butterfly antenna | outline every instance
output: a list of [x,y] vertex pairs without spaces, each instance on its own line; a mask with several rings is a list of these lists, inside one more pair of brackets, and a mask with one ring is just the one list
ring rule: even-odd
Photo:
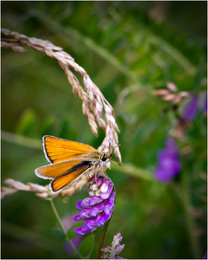
[[121,166],[121,164],[112,160],[110,161],[119,166]]
[[119,144],[112,149],[114,149],[124,144],[123,142]]

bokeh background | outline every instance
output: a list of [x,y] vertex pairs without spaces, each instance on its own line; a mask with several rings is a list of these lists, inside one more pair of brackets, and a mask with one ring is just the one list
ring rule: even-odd
[[[199,109],[195,117],[188,127],[182,139],[176,141],[180,154],[182,169],[176,178],[166,184],[156,181],[153,174],[157,164],[157,154],[165,145],[168,134],[175,124],[176,117],[172,109],[167,109],[168,103],[153,95],[152,90],[166,88],[167,82],[173,82],[180,91],[188,91],[199,95],[200,105],[204,102],[206,91],[206,41],[207,3],[203,1],[178,2],[172,1],[156,2],[43,2],[11,2],[1,1],[2,13],[1,19],[2,27],[30,36],[48,40],[61,47],[73,57],[79,65],[84,68],[114,108],[116,119],[120,129],[119,140],[125,144],[120,148],[124,165],[120,167],[112,167],[108,174],[115,184],[117,192],[116,206],[109,226],[105,246],[109,245],[114,235],[121,232],[125,246],[121,255],[126,258],[202,258],[206,251],[206,233],[207,227],[206,218],[206,119],[206,113]],[[98,147],[102,142],[104,135],[99,129],[99,138],[93,136],[86,117],[82,114],[81,101],[73,95],[64,73],[56,61],[41,53],[28,48],[26,53],[18,53],[11,50],[2,49],[1,97],[2,153],[2,183],[7,177],[24,182],[47,184],[46,180],[38,179],[34,173],[35,168],[46,164],[40,141],[43,135],[47,134],[82,142]],[[63,244],[55,238],[53,228],[58,227],[49,202],[36,197],[33,193],[19,192],[3,199],[1,203],[2,258],[71,258],[63,249]],[[75,203],[86,195],[87,191],[82,191],[72,196],[67,202],[57,197],[54,201],[61,217],[76,214]],[[186,105],[187,100],[179,104],[179,112]],[[22,141],[21,136],[28,138]]]

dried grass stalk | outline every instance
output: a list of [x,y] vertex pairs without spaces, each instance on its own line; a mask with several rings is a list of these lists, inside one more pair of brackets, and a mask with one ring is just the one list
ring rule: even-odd
[[77,192],[78,191],[80,191],[83,187],[88,185],[88,180],[86,176],[85,175],[81,175],[78,180],[79,181],[74,182],[69,186],[62,190],[58,192],[51,192],[49,188],[49,185],[44,186],[37,184],[29,182],[26,184],[23,183],[10,178],[7,179],[3,182],[8,186],[6,187],[1,187],[1,199],[8,195],[10,195],[19,191],[28,191],[35,192],[37,196],[47,200],[51,199],[58,196],[64,197],[68,197]]
[[[78,96],[82,101],[82,106],[83,114],[87,116],[89,124],[94,135],[98,136],[98,125],[105,133],[105,137],[99,149],[108,152],[114,147],[118,144],[118,137],[117,132],[119,132],[119,129],[116,123],[113,108],[105,98],[102,93],[97,86],[93,83],[91,79],[87,73],[82,67],[77,64],[73,58],[60,47],[53,45],[51,42],[28,36],[11,31],[7,29],[2,29],[1,32],[2,33],[1,44],[2,47],[10,48],[17,51],[26,51],[21,45],[25,45],[30,47],[38,51],[44,52],[48,56],[57,60],[62,68],[64,70],[69,82],[72,86],[73,94]],[[118,146],[114,151],[115,155],[121,163],[121,156]],[[82,76],[82,81],[83,87],[77,78],[72,70],[78,73]],[[106,116],[103,119],[103,113]]]
[[[98,149],[107,152],[111,152],[113,148],[115,156],[121,161],[121,155],[118,147],[114,148],[114,147],[118,145],[118,135],[119,129],[116,123],[113,108],[105,98],[100,90],[93,82],[85,70],[75,62],[73,58],[60,47],[54,45],[48,41],[26,36],[17,32],[13,32],[7,29],[2,28],[1,31],[2,35],[1,42],[1,47],[9,48],[15,51],[23,52],[27,50],[22,46],[27,46],[44,53],[48,56],[57,60],[59,64],[66,74],[68,80],[72,87],[73,94],[78,96],[82,101],[82,108],[83,114],[87,116],[89,124],[94,135],[98,136],[98,125],[105,133],[105,137],[101,145]],[[69,196],[81,189],[88,183],[86,176],[84,175],[65,189],[59,192],[53,194],[49,191],[48,186],[42,186],[32,183],[24,184],[8,178],[5,182],[9,187],[2,187],[2,197],[16,192],[19,190],[36,192],[36,195],[43,198],[48,199],[58,195],[65,196]],[[82,79],[82,85],[75,75],[75,72],[81,75]]]

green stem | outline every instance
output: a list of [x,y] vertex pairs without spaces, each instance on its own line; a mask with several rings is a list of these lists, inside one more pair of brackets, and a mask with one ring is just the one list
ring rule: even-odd
[[179,200],[181,206],[184,213],[185,223],[185,227],[187,231],[187,235],[190,243],[190,251],[192,251],[193,257],[197,259],[201,258],[200,257],[200,252],[198,242],[195,231],[196,231],[196,227],[191,215],[190,212],[191,203],[189,193],[189,188],[185,182],[185,180],[182,180],[182,184],[181,186],[173,185],[168,186],[170,187],[174,190],[178,200]]
[[54,214],[55,215],[61,229],[64,233],[65,235],[66,233],[66,232],[63,226],[60,218],[57,211],[54,203],[52,199],[50,201],[51,206],[53,210]]
[[66,237],[67,243],[68,241],[71,246],[74,252],[77,256],[79,259],[83,259],[82,258],[80,254],[77,249],[72,242],[67,236],[67,232],[65,230],[63,226],[60,218],[54,203],[52,199],[50,201],[51,206],[53,210],[54,214],[55,215],[61,229],[65,235]]
[[200,257],[200,252],[197,237],[195,231],[196,233],[196,227],[192,217],[190,213],[190,209],[191,205],[189,193],[186,188],[183,187],[183,189],[181,191],[183,207],[184,209],[184,213],[186,221],[185,220],[188,235],[191,247],[191,248],[194,258],[199,259]]
[[108,227],[109,225],[109,221],[110,223],[111,217],[104,226],[103,234],[101,242],[98,250],[97,259],[100,259],[101,257],[101,250],[103,247],[105,240],[107,232]]
[[1,137],[3,141],[5,141],[13,143],[27,147],[37,149],[42,149],[42,146],[40,141],[35,139],[16,134],[1,130]]
[[154,181],[154,179],[151,172],[145,169],[141,168],[138,167],[130,163],[122,163],[121,167],[118,168],[118,166],[116,166],[113,164],[111,164],[111,168],[116,170],[119,170],[122,173],[138,178],[143,179],[149,181]]

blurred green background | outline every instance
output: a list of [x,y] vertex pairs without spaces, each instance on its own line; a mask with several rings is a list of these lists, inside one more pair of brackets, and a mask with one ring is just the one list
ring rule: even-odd
[[[108,230],[105,246],[109,245],[114,235],[121,232],[125,246],[121,255],[126,258],[202,258],[206,250],[206,184],[205,175],[207,167],[206,160],[206,118],[200,110],[186,133],[186,138],[178,143],[180,151],[189,146],[189,153],[180,155],[183,167],[179,176],[169,184],[163,184],[147,176],[153,173],[157,163],[157,152],[163,148],[170,129],[174,126],[175,118],[173,113],[164,113],[167,103],[152,95],[152,90],[166,87],[167,82],[174,82],[180,91],[192,91],[200,94],[200,100],[205,99],[206,85],[206,39],[207,5],[206,1],[174,2],[62,2],[10,2],[2,1],[2,27],[33,37],[48,40],[61,47],[73,57],[79,65],[84,68],[114,108],[117,122],[120,128],[119,141],[125,144],[120,148],[124,166],[111,168],[108,174],[115,184],[117,192],[116,206]],[[24,182],[47,184],[47,180],[38,179],[34,173],[35,169],[47,163],[42,150],[41,137],[46,134],[86,143],[98,148],[105,136],[99,129],[99,138],[93,136],[86,117],[82,114],[81,101],[72,94],[71,88],[64,73],[56,61],[41,53],[28,48],[26,53],[19,53],[2,48],[2,90],[1,94],[2,110],[2,183],[8,177]],[[63,249],[63,244],[55,239],[53,229],[57,224],[49,203],[28,192],[20,192],[2,199],[2,258],[70,258]],[[71,197],[67,203],[58,198],[54,200],[61,217],[76,214],[75,203],[87,195],[87,191],[81,191]],[[34,144],[28,139],[21,144],[17,143],[14,135],[8,137],[8,132],[36,140]]]

